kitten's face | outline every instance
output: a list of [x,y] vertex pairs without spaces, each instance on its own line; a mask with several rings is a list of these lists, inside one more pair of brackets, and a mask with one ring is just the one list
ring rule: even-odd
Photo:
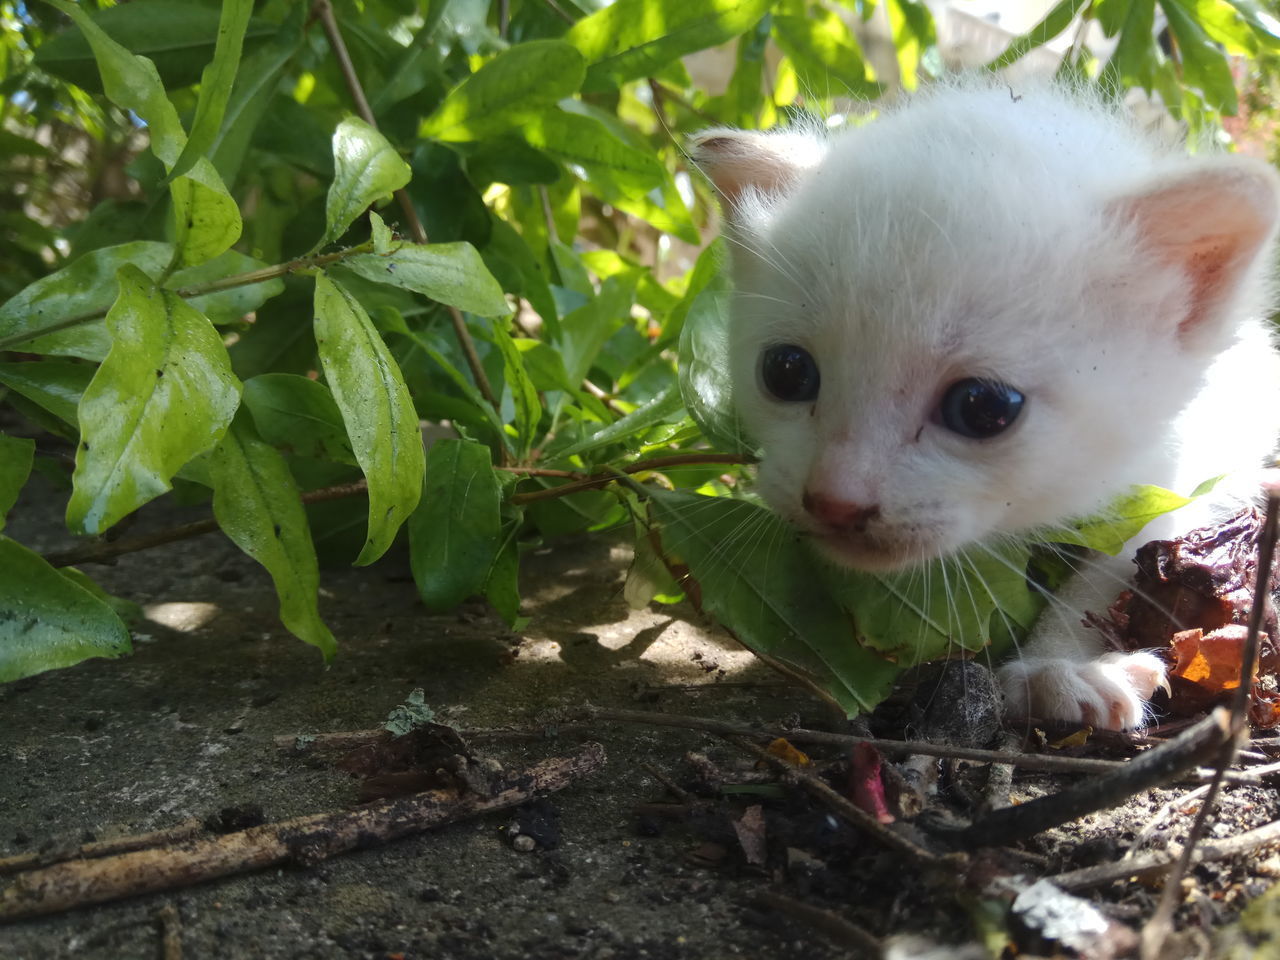
[[[1169,483],[1171,422],[1195,394],[1206,367],[1230,332],[1236,285],[1272,229],[1271,219],[1251,221],[1255,208],[1274,218],[1275,178],[1261,167],[1132,185],[1150,159],[1112,131],[1090,129],[1091,118],[1066,116],[1093,153],[1058,160],[1013,136],[993,147],[956,123],[950,147],[933,156],[909,128],[909,110],[898,125],[907,134],[882,151],[859,130],[823,153],[790,135],[777,138],[715,130],[694,145],[694,154],[728,199],[736,294],[731,340],[734,401],[747,432],[763,448],[759,488],[769,504],[844,564],[871,570],[900,568],[1098,510],[1134,483]],[[1126,189],[1111,186],[1125,163],[1139,164]],[[1051,131],[1032,130],[1056,151],[1065,140]]]
[[[999,532],[1020,532],[1088,512],[1134,482],[1160,482],[1152,473],[1166,424],[1181,407],[1180,394],[1196,380],[1172,338],[1147,318],[1166,307],[1161,288],[1133,296],[1111,269],[1099,269],[1094,257],[1110,255],[1105,241],[1084,257],[1032,235],[1015,240],[994,234],[988,217],[969,227],[954,211],[897,206],[884,195],[864,201],[849,197],[827,214],[805,202],[781,210],[752,249],[736,253],[738,291],[731,340],[735,403],[748,433],[761,445],[760,490],[773,509],[805,531],[835,560],[864,569],[892,569],[947,555]],[[870,244],[853,237],[840,217],[853,217]],[[1163,370],[1183,383],[1160,382]]]

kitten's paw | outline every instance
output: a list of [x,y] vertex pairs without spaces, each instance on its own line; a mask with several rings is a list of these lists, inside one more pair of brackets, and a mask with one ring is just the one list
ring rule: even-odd
[[1108,653],[1088,662],[1065,659],[1021,659],[1009,663],[999,669],[999,678],[1006,700],[1006,712],[1011,715],[1086,724],[1099,728],[1122,730],[1142,727],[1146,716],[1146,703],[1156,690],[1167,686],[1165,662],[1151,652]]

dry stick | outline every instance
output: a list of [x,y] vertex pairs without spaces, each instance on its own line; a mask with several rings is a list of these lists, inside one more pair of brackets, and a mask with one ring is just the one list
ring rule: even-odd
[[1241,654],[1240,676],[1231,707],[1229,739],[1221,746],[1215,775],[1189,832],[1182,854],[1167,876],[1156,911],[1144,926],[1141,934],[1140,953],[1142,960],[1157,960],[1173,927],[1173,916],[1181,891],[1181,882],[1190,866],[1195,850],[1216,800],[1226,769],[1230,766],[1247,731],[1247,711],[1257,664],[1262,619],[1269,599],[1269,588],[1278,524],[1280,520],[1280,486],[1270,482],[1266,489],[1268,498],[1255,571],[1254,595],[1244,647]]
[[[383,727],[373,729],[301,735],[281,735],[273,738],[275,748],[301,754],[348,751],[384,740],[391,735]],[[534,728],[496,728],[456,729],[458,736],[465,741],[508,740],[548,740],[561,735],[582,733],[593,734],[599,732],[596,725],[584,723],[547,724]]]
[[[219,526],[215,518],[209,518],[131,538],[124,538],[114,541],[92,541],[64,551],[45,555],[44,559],[54,567],[71,566],[86,563],[106,563],[118,556],[217,531]],[[315,503],[365,494],[367,490],[366,481],[360,480],[300,494],[303,503]]]
[[205,828],[201,820],[192,818],[158,831],[79,845],[60,850],[27,853],[0,859],[0,875],[9,874],[62,861],[76,859],[87,859],[132,851],[145,848],[183,841],[204,832]]
[[962,848],[1007,844],[1115,804],[1136,793],[1164,784],[1215,755],[1232,736],[1229,711],[1218,707],[1207,717],[1164,745],[1141,754],[1129,762],[1120,764],[1112,773],[1090,779],[1061,792],[991,812],[968,827],[949,835],[950,841]]
[[163,960],[182,960],[183,954],[181,934],[181,918],[177,908],[173,903],[165,905],[159,912],[157,918],[160,925]]
[[861,927],[850,922],[837,914],[771,891],[761,891],[752,898],[756,904],[787,914],[796,920],[801,921],[820,931],[836,943],[871,958],[879,958],[883,951],[882,945],[876,937]]
[[[329,0],[316,0],[312,9],[320,20],[359,116],[376,130],[377,123],[351,59]],[[447,304],[455,334],[465,355],[474,380],[482,395],[497,410],[499,405],[460,311]],[[407,191],[401,187],[395,194],[412,237],[416,243],[425,244],[428,238]]]
[[683,715],[642,711],[587,707],[580,711],[571,711],[571,715],[584,715],[595,721],[616,722],[699,730],[730,737],[783,738],[795,743],[812,743],[849,747],[859,744],[867,744],[883,752],[893,754],[918,754],[942,758],[1011,765],[1020,768],[1048,772],[1093,773],[1110,773],[1130,767],[1129,762],[1029,754],[1015,754],[918,741],[885,740],[802,728],[766,728]]
[[921,863],[931,864],[940,862],[942,858],[880,822],[872,815],[853,803],[816,776],[761,748],[743,737],[729,736],[729,740],[756,757],[780,770],[788,777],[792,778],[831,810],[887,847],[906,854]]
[[[1069,891],[1077,891],[1135,877],[1153,877],[1166,872],[1180,861],[1181,854],[1155,853],[1097,865],[1060,874],[1048,878],[1057,886]],[[1223,860],[1252,853],[1264,846],[1280,843],[1280,821],[1275,821],[1225,840],[1196,845],[1191,860],[1192,865]]]
[[212,838],[189,841],[176,847],[148,849],[99,859],[64,863],[19,874],[8,888],[0,892],[0,922],[53,913],[137,895],[178,888],[221,877],[292,861],[309,865],[352,850],[414,834],[441,825],[523,803],[537,793],[561,790],[578,778],[599,769],[605,761],[602,746],[588,742],[576,756],[546,760],[508,775],[507,786],[490,796],[463,795],[451,790],[434,790],[375,803],[352,810],[319,813]]

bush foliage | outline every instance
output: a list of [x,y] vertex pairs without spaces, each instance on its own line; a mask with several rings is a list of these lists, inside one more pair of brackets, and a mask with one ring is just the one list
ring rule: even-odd
[[[1000,552],[933,578],[832,578],[749,495],[750,446],[733,428],[723,364],[725,283],[710,236],[715,199],[683,159],[681,136],[712,124],[767,128],[802,110],[831,118],[892,88],[926,83],[944,67],[930,10],[918,0],[501,0],[131,0],[0,2],[0,163],[10,186],[0,196],[0,404],[0,524],[34,469],[65,489],[67,529],[96,539],[161,495],[197,505],[274,579],[284,626],[329,658],[338,647],[316,604],[321,564],[371,564],[406,535],[417,592],[432,611],[480,594],[512,625],[521,622],[517,576],[523,547],[566,532],[628,527],[637,539],[627,596],[636,605],[690,594],[755,650],[800,672],[850,711],[875,703],[903,662],[940,654],[955,640],[972,650],[1025,630],[1041,603],[1024,579],[1027,551]],[[1272,63],[1280,46],[1267,5],[1246,0],[1063,0],[990,66],[1007,66],[1059,34],[1111,38],[1104,57],[1075,42],[1060,69],[1119,90],[1152,90],[1195,132],[1237,111],[1241,62]],[[0,681],[129,650],[126,607],[73,566],[145,545],[126,534],[47,558],[0,534]],[[876,75],[858,39],[878,23],[895,50]],[[719,47],[720,89],[694,82],[689,55]],[[1133,515],[1170,506],[1153,492],[1134,499]],[[423,453],[422,422],[451,427]]]

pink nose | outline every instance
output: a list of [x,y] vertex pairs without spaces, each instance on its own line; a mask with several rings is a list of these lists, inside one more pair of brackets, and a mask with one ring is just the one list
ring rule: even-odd
[[878,505],[864,505],[805,491],[802,498],[802,505],[805,511],[829,527],[839,530],[860,533],[864,533],[869,521],[879,516],[881,511]]

